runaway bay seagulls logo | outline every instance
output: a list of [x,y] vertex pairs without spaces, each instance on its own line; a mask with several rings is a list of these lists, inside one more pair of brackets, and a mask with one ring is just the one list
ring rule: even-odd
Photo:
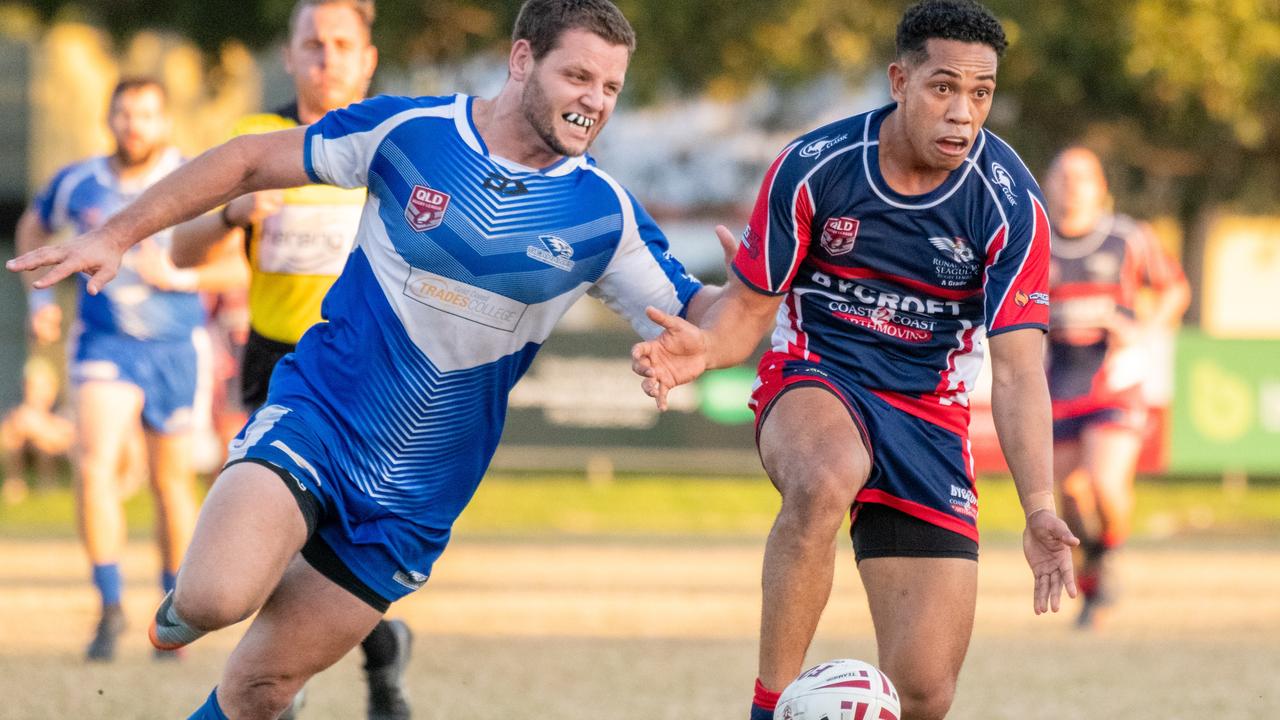
[[971,244],[961,237],[932,237],[927,240],[942,256],[933,258],[933,268],[940,285],[947,287],[959,287],[970,283],[976,276],[978,268],[976,254]]
[[969,264],[974,262],[975,254],[971,246],[962,238],[933,237],[929,239],[930,244],[945,256],[949,256],[956,264]]
[[1014,182],[1011,176],[1005,168],[997,162],[993,162],[991,166],[991,178],[994,183],[999,186],[1005,197],[1011,205],[1017,205],[1014,189]]
[[422,232],[436,228],[441,224],[450,201],[450,195],[422,185],[415,185],[411,193],[405,211],[405,218],[412,229],[418,232]]
[[848,134],[842,134],[832,138],[823,137],[806,144],[799,152],[800,156],[808,159],[817,158],[827,149],[848,139]]
[[828,219],[824,226],[820,240],[821,247],[832,256],[847,254],[852,251],[858,232],[860,221],[854,218],[841,217]]
[[526,253],[528,257],[566,272],[571,271],[576,263],[572,259],[574,252],[573,247],[565,240],[557,236],[548,234],[537,237],[540,244],[532,244],[528,246]]

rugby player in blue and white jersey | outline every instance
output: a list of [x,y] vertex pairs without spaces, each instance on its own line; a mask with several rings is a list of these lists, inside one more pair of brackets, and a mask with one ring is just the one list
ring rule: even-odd
[[585,293],[598,297],[650,338],[661,330],[644,315],[647,306],[697,319],[714,298],[669,255],[665,238],[632,196],[584,155],[615,107],[634,45],[634,31],[608,0],[529,0],[517,18],[506,83],[496,97],[375,98],[328,114],[311,127],[237,138],[196,159],[162,182],[101,229],[62,247],[45,249],[10,262],[15,271],[53,265],[38,287],[77,271],[89,272],[89,291],[99,292],[114,275],[122,251],[143,237],[250,191],[318,182],[370,189],[354,249],[322,308],[327,321],[312,327],[275,369],[267,401],[230,447],[230,461],[208,496],[174,593],[159,607],[151,638],[158,647],[176,647],[259,612],[229,660],[221,682],[194,718],[274,718],[308,677],[333,663],[366,635],[392,602],[423,585],[487,467],[503,425],[508,395],[561,315]]
[[[124,256],[119,278],[105,293],[86,292],[86,282],[80,281],[77,330],[71,361],[77,432],[77,517],[102,605],[99,623],[87,651],[88,660],[107,661],[115,657],[116,639],[124,624],[119,564],[126,532],[118,472],[139,417],[145,431],[152,488],[157,502],[157,536],[162,562],[161,584],[166,592],[172,589],[176,572],[195,523],[196,502],[192,486],[191,431],[199,372],[196,340],[203,331],[204,311],[195,290],[230,286],[244,281],[244,273],[226,262],[215,262],[200,271],[179,271],[168,260],[169,233],[159,228]],[[170,125],[164,88],[155,79],[139,78],[121,81],[110,96],[108,125],[115,142],[115,153],[74,163],[58,172],[20,219],[15,238],[20,252],[49,244],[62,230],[84,233],[95,229],[183,161],[169,142]],[[29,305],[33,326],[59,327],[60,312],[47,285],[31,292]]]
[[1048,317],[1049,226],[1039,188],[1014,151],[983,127],[992,99],[1005,34],[993,15],[972,0],[927,0],[907,10],[898,28],[896,61],[888,68],[893,104],[816,129],[786,147],[769,170],[734,264],[735,274],[701,328],[656,311],[650,314],[669,331],[633,351],[646,390],[663,404],[666,390],[711,368],[745,360],[769,325],[775,328],[752,398],[761,459],[784,501],[765,550],[759,670],[750,718],[771,719],[779,692],[798,674],[833,584],[834,536],[851,508],[854,549],[876,631],[880,665],[900,691],[904,720],[933,720],[947,714],[970,637],[976,601],[978,501],[970,458],[967,398],[989,345],[993,363],[995,424],[1026,514],[1024,549],[1035,578],[1034,610],[1058,609],[1063,587],[1074,597],[1070,548],[1078,542],[1054,510],[1051,466],[1049,398],[1043,370],[1043,346]]

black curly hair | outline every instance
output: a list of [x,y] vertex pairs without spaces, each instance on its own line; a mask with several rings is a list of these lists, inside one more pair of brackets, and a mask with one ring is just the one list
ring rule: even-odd
[[986,7],[973,0],[924,0],[909,8],[904,14],[897,28],[896,47],[898,58],[915,63],[923,60],[926,55],[926,44],[929,39],[943,39],[985,44],[994,49],[998,56],[1002,56],[1007,46],[1007,40],[1001,23]]

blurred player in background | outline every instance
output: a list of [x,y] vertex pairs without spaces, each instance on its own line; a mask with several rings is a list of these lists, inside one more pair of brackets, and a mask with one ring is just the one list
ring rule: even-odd
[[[242,405],[252,413],[265,403],[272,370],[280,359],[292,352],[306,330],[321,320],[321,301],[341,272],[351,250],[366,199],[367,189],[312,184],[293,189],[264,191],[239,197],[218,210],[178,226],[174,231],[173,256],[178,267],[195,267],[225,253],[241,257],[250,270],[249,303],[250,328],[241,366],[240,383]],[[370,38],[376,8],[371,0],[299,0],[293,9],[284,59],[295,86],[296,99],[274,112],[246,117],[233,129],[234,136],[275,131],[315,123],[328,112],[361,101],[365,96],[377,64],[377,51]],[[369,688],[368,712],[370,720],[398,720],[411,716],[401,680],[410,655],[411,633],[404,621],[381,620],[362,642]]]
[[[77,507],[80,530],[92,567],[92,578],[102,600],[101,617],[86,656],[91,660],[112,660],[123,623],[119,561],[126,533],[118,470],[137,417],[145,428],[151,487],[156,499],[157,535],[162,561],[161,588],[170,591],[194,525],[196,509],[191,462],[191,428],[201,369],[197,349],[204,317],[197,290],[243,283],[241,269],[222,263],[197,271],[177,270],[168,259],[169,232],[159,231],[130,250],[123,259],[119,282],[100,294],[86,291],[86,278],[79,278],[78,332],[71,361],[77,436]],[[165,90],[155,79],[143,78],[120,81],[110,97],[108,124],[117,148],[112,155],[80,161],[60,171],[21,217],[15,236],[20,253],[45,245],[65,229],[80,234],[99,227],[153,183],[182,164],[178,151],[169,145],[170,124]],[[50,325],[45,315],[56,311],[49,288],[31,290],[29,305],[33,328]]]
[[799,673],[833,583],[836,534],[852,507],[852,542],[874,623],[881,666],[901,695],[903,720],[937,720],[948,713],[971,634],[977,594],[978,505],[969,444],[967,398],[989,345],[993,370],[993,409],[997,430],[1025,513],[1024,552],[1034,576],[1034,611],[1057,610],[1063,587],[1074,597],[1070,549],[1077,541],[1055,511],[1051,466],[1050,404],[1043,367],[1048,308],[1049,227],[1039,190],[1014,150],[984,128],[1006,39],[997,18],[970,0],[927,0],[907,10],[897,30],[897,58],[888,69],[893,104],[817,129],[786,147],[768,171],[735,261],[735,275],[701,327],[659,312],[650,315],[667,329],[660,339],[635,346],[634,357],[646,391],[664,405],[666,392],[711,368],[732,366],[748,357],[764,332],[774,325],[771,351],[762,358],[751,404],[757,415],[757,440],[763,465],[782,496],[782,506],[765,548],[758,679],[750,713],[752,720],[771,720],[780,693]]
[[588,292],[628,318],[644,337],[661,331],[644,314],[650,306],[698,319],[714,299],[669,253],[667,241],[637,200],[585,155],[617,104],[635,41],[631,25],[609,0],[529,0],[519,10],[504,88],[490,100],[459,95],[417,98],[378,97],[331,113],[309,127],[236,138],[181,168],[104,227],[62,247],[44,249],[9,262],[14,270],[54,265],[37,287],[78,271],[91,272],[90,288],[102,288],[115,275],[119,253],[145,236],[249,192],[316,182],[370,190],[353,251],[323,304],[326,321],[313,325],[274,370],[266,402],[232,445],[232,459],[210,491],[176,588],[160,606],[151,633],[156,646],[178,647],[258,612],[196,718],[275,718],[309,677],[333,663],[370,632],[392,602],[423,586],[449,539],[453,522],[471,499],[498,444],[509,394],[560,317]]
[[[1165,252],[1149,226],[1112,211],[1104,170],[1096,153],[1074,146],[1057,155],[1046,178],[1045,190],[1054,233],[1050,268],[1051,326],[1049,337],[1049,386],[1053,402],[1054,477],[1063,497],[1063,516],[1082,542],[1077,554],[1077,578],[1084,598],[1079,625],[1092,627],[1115,594],[1114,552],[1129,535],[1134,503],[1134,476],[1147,422],[1142,386],[1157,359],[1148,353],[1159,334],[1175,329],[1189,303],[1191,290],[1177,262]],[[1146,288],[1154,292],[1148,310],[1140,313],[1139,295]]]

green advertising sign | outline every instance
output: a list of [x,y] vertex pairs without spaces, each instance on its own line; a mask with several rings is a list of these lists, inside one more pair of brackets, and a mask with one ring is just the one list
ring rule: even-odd
[[1191,330],[1179,334],[1176,361],[1176,393],[1174,398],[1170,470],[1177,472],[1216,472],[1231,471],[1280,475],[1280,340],[1216,339]]

